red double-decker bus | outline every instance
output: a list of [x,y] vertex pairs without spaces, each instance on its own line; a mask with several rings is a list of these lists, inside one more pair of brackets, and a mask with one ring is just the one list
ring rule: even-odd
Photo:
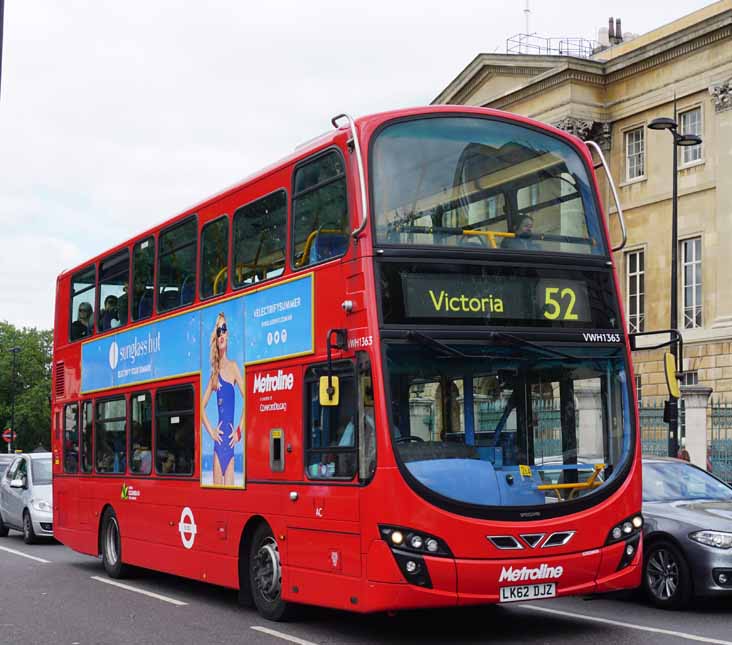
[[640,443],[629,348],[609,239],[590,152],[582,141],[546,125],[503,112],[467,107],[430,107],[359,118],[335,117],[334,129],[273,166],[58,277],[55,322],[53,426],[55,537],[77,551],[102,557],[107,574],[119,578],[130,564],[235,588],[267,618],[280,620],[301,602],[361,612],[502,602],[606,591],[638,585],[640,577],[641,529]]

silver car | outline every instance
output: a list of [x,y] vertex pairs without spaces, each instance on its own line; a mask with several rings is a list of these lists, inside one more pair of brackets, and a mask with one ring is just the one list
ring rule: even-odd
[[732,488],[709,473],[685,461],[659,457],[645,457],[643,463],[644,566],[643,573],[643,588],[651,602],[661,608],[681,608],[687,605],[694,596],[732,595]]
[[39,536],[53,537],[52,483],[51,452],[18,454],[0,479],[0,537],[6,537],[10,528],[22,531],[26,544],[33,544]]

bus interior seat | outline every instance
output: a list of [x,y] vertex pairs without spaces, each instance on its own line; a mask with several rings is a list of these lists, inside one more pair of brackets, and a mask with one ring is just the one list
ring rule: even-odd
[[176,288],[168,288],[160,294],[158,306],[160,311],[165,311],[179,306],[180,302],[180,291]]
[[319,232],[316,236],[311,247],[309,260],[312,264],[332,257],[336,257],[342,255],[346,252],[348,245],[348,236],[344,233],[331,233]]
[[152,313],[153,307],[153,291],[150,289],[146,289],[139,301],[138,308],[138,319],[148,318]]
[[193,275],[187,275],[184,279],[181,285],[180,290],[180,300],[178,304],[183,305],[189,304],[193,302],[195,294],[194,282]]

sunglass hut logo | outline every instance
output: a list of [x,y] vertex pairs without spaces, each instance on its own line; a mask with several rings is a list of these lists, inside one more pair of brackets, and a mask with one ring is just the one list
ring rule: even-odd
[[286,373],[279,369],[276,375],[272,375],[268,373],[262,374],[257,374],[254,379],[253,394],[261,393],[274,392],[286,390],[292,390],[294,386],[294,373]]
[[161,348],[161,335],[159,331],[155,333],[150,333],[145,337],[139,338],[135,335],[131,342],[119,345],[117,341],[113,341],[110,347],[109,354],[109,364],[111,369],[116,369],[120,362],[124,363],[128,362],[132,365],[148,356],[158,353]]

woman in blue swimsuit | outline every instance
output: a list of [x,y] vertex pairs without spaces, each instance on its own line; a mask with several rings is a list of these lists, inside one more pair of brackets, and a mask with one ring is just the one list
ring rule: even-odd
[[[234,447],[242,438],[242,429],[244,425],[244,404],[238,425],[234,426],[235,395],[237,386],[244,402],[245,393],[242,375],[238,365],[227,357],[228,331],[224,314],[219,312],[210,342],[210,353],[211,375],[202,400],[201,411],[202,425],[214,441],[213,484],[223,486],[234,486]],[[217,400],[218,422],[214,428],[206,416],[205,409],[210,397],[215,391]]]

